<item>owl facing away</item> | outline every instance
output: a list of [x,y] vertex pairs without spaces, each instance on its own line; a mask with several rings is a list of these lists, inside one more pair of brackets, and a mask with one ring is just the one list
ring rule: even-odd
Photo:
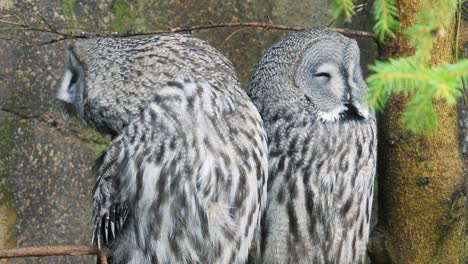
[[364,100],[368,89],[363,79],[360,66],[359,49],[355,41],[337,33],[323,30],[310,30],[288,36],[271,47],[258,62],[250,81],[248,93],[259,110],[264,122],[268,139],[269,177],[267,187],[268,198],[261,225],[260,259],[262,263],[362,263],[365,258],[368,239],[374,180],[376,168],[376,121]]
[[93,193],[94,241],[100,248],[104,245],[110,249],[110,263],[244,263],[262,210],[266,202],[267,158],[266,136],[260,115],[246,94],[240,87],[231,63],[216,50],[204,42],[189,35],[167,34],[144,39],[118,38],[99,38],[79,40],[66,54],[65,71],[57,91],[57,98],[63,102],[66,115],[73,113],[97,130],[112,135],[112,141],[95,165],[96,181]]

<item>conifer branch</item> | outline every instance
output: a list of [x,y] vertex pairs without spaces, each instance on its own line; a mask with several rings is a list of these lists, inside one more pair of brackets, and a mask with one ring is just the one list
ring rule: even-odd
[[353,15],[355,14],[355,9],[354,11],[355,5],[355,0],[334,0],[333,3],[334,14],[334,18],[335,20],[341,17],[342,17],[347,20],[350,20]]
[[376,22],[373,28],[375,33],[380,41],[383,42],[386,36],[390,37],[395,38],[395,31],[400,27],[399,23],[396,19],[398,16],[398,9],[396,6],[395,0],[376,0],[373,5],[373,10],[374,18]]
[[437,129],[437,116],[432,103],[437,100],[444,100],[449,104],[455,104],[458,98],[463,95],[462,90],[463,86],[468,80],[468,60],[461,60],[457,63],[453,64],[446,64],[436,67],[431,68],[423,66],[417,63],[413,57],[387,61],[385,62],[378,62],[369,68],[374,72],[367,80],[370,91],[368,101],[377,111],[382,111],[384,106],[390,95],[402,93],[410,96],[410,100],[401,120],[407,127],[411,131],[417,134],[433,134]]
[[[369,88],[368,103],[378,111],[382,111],[386,103],[391,95],[402,93],[408,97],[409,101],[400,119],[409,130],[417,134],[431,135],[437,130],[438,120],[433,103],[438,100],[444,100],[449,104],[455,104],[458,98],[462,96],[463,85],[468,81],[468,60],[461,60],[453,64],[446,64],[435,67],[430,66],[431,55],[435,38],[443,35],[449,22],[446,18],[447,14],[455,13],[460,0],[437,1],[436,9],[426,0],[422,0],[420,4],[426,9],[419,13],[415,22],[411,28],[405,31],[405,35],[409,38],[415,49],[415,54],[411,57],[395,59],[384,62],[377,62],[369,67],[373,73],[367,80]],[[394,0],[375,0],[373,10],[377,21],[374,27],[377,36],[381,41],[387,36],[391,36],[398,25],[396,19],[398,12]]]

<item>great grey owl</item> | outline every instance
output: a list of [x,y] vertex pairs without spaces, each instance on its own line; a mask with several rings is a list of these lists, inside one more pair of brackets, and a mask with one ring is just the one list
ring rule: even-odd
[[97,177],[93,195],[93,208],[95,224],[94,241],[100,247],[104,245],[110,247],[110,263],[245,263],[259,218],[261,209],[266,204],[267,150],[266,136],[260,115],[237,80],[232,64],[216,50],[201,40],[182,34],[167,34],[144,39],[118,38],[100,38],[80,40],[66,54],[65,71],[57,92],[57,98],[65,103],[65,110],[74,111],[78,117],[99,131],[112,134],[113,140],[95,166]]
[[280,41],[269,49],[259,61],[250,81],[248,93],[259,110],[264,122],[268,137],[269,175],[267,187],[268,198],[262,221],[260,251],[262,263],[359,263],[365,259],[373,194],[373,185],[376,168],[376,120],[364,101],[367,91],[360,67],[359,49],[356,42],[337,33],[323,30],[312,30],[294,34]]

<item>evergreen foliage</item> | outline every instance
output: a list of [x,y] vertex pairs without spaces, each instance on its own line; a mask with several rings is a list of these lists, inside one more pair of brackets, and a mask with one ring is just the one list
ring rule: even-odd
[[398,8],[396,7],[395,0],[376,0],[373,5],[373,12],[375,20],[374,31],[381,42],[383,42],[386,35],[390,37],[395,38],[394,31],[399,28],[399,22],[395,19],[398,15]]
[[[379,61],[369,67],[373,73],[367,80],[369,88],[369,104],[378,111],[382,111],[389,97],[393,94],[405,94],[409,99],[406,108],[400,119],[408,129],[416,134],[432,135],[437,131],[438,119],[433,103],[438,100],[443,100],[449,104],[455,104],[458,98],[463,96],[462,90],[468,81],[468,60],[464,59],[452,64],[446,64],[435,66],[430,65],[434,39],[444,35],[449,24],[449,18],[456,12],[461,0],[424,0],[419,3],[424,11],[419,13],[413,26],[403,32],[404,36],[409,39],[415,51],[413,56],[402,58],[390,59],[386,61]],[[375,0],[373,8],[374,16],[376,20],[374,28],[376,35],[380,41],[384,41],[385,37],[395,37],[394,31],[400,26],[397,20],[398,11],[394,0]]]
[[402,121],[409,130],[417,134],[433,134],[437,129],[437,116],[433,107],[433,102],[437,100],[444,100],[449,104],[455,104],[458,98],[462,96],[461,88],[463,87],[463,82],[468,82],[468,60],[462,60],[455,64],[445,64],[435,67],[430,68],[423,64],[417,61],[416,57],[408,57],[410,58],[392,59],[386,62],[378,62],[369,68],[374,72],[367,80],[369,88],[369,103],[378,111],[382,111],[386,102],[391,94],[397,94],[402,93],[410,97],[407,107],[402,116]]
[[340,18],[344,18],[347,20],[351,19],[351,17],[355,14],[354,5],[355,0],[333,0],[334,18],[336,19]]

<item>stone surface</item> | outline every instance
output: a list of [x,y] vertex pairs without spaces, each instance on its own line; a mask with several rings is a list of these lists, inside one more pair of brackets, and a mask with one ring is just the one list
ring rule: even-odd
[[[90,170],[96,157],[105,146],[108,138],[100,136],[89,130],[75,120],[62,121],[54,94],[55,86],[62,73],[64,49],[74,41],[62,42],[37,47],[23,46],[11,41],[0,40],[0,107],[4,109],[0,113],[0,247],[6,247],[55,244],[88,244],[91,239],[91,192],[94,182]],[[157,29],[187,25],[239,21],[272,21],[276,23],[327,26],[331,20],[326,1],[314,0],[305,1],[293,0],[252,0],[220,1],[208,0],[192,1],[170,0],[166,1],[94,0],[88,1],[66,0],[57,1],[37,0],[20,1],[0,0],[0,9],[13,11],[29,15],[35,12],[40,14],[54,25],[80,31],[104,30],[121,31]],[[245,87],[253,66],[262,53],[274,41],[289,33],[284,31],[244,28],[225,28],[193,32],[196,36],[206,40],[232,60]],[[94,258],[69,256],[10,260],[10,263],[94,263]],[[364,48],[363,61],[372,61],[376,52],[370,40],[359,40]],[[19,33],[19,37],[35,40],[47,40],[54,36],[43,34]],[[366,22],[361,21],[355,28],[361,28]]]

